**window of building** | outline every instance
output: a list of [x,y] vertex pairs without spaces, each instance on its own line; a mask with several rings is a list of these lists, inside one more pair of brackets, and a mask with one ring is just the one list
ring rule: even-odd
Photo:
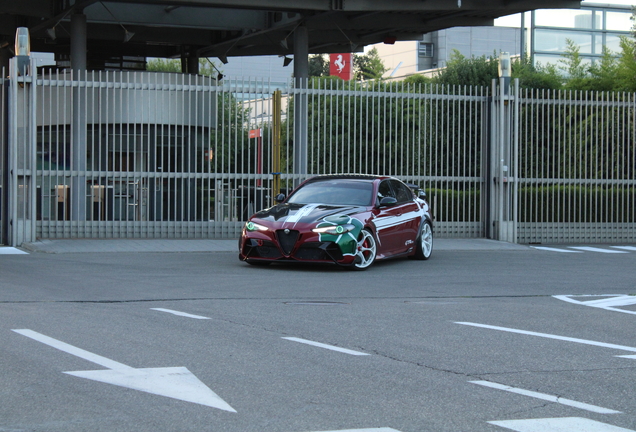
[[433,44],[431,43],[424,43],[420,42],[419,45],[419,56],[422,57],[433,57]]
[[567,39],[571,40],[580,47],[580,54],[592,54],[592,33],[545,29],[535,29],[535,51],[561,53],[565,52],[567,48]]
[[617,12],[607,11],[605,18],[605,29],[609,30],[622,31],[631,29],[633,22],[632,24],[631,18],[632,14],[628,12]]

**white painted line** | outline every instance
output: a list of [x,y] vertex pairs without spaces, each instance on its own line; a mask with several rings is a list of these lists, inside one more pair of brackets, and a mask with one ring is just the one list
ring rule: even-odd
[[13,247],[0,247],[0,255],[12,255],[27,254],[29,253],[25,252]]
[[69,375],[158,395],[232,412],[237,412],[202,382],[185,367],[141,368],[137,369],[95,354],[27,329],[12,330],[13,331],[67,353],[108,368],[108,370],[98,370],[63,372]]
[[562,249],[549,247],[531,246],[532,248],[537,249],[555,252],[566,253],[583,253],[580,251],[575,251],[566,249]]
[[629,251],[636,251],[636,247],[632,246],[611,246],[611,247],[619,249],[621,249]]
[[[636,315],[636,311],[625,310],[616,308],[622,306],[626,306],[636,304],[636,296],[620,294],[602,294],[600,295],[555,295],[554,298],[575,304],[599,308],[607,310]],[[601,299],[588,301],[582,301],[573,299],[572,297],[605,297]]]
[[622,412],[580,402],[555,396],[508,386],[496,383],[485,381],[468,381],[471,383],[504,391],[548,401],[601,414],[618,414]]
[[528,331],[509,328],[466,322],[454,322],[457,324],[463,325],[483,328],[502,331],[520,334],[535,336],[552,339],[589,345],[620,350],[634,352],[636,352],[636,348],[627,346],[587,340],[562,336],[540,333]]
[[195,319],[206,320],[211,318],[186,313],[173,310],[161,308],[151,308],[151,310],[162,311],[160,312],[165,312],[176,315]]
[[576,417],[568,417],[564,418],[529,419],[525,420],[488,421],[488,423],[518,432],[633,432],[635,431],[588,419]]
[[122,371],[128,371],[134,369],[123,364],[98,355],[73,346],[52,338],[28,329],[14,329],[13,331],[57,349],[72,355],[113,370]]
[[339,352],[345,353],[350,355],[363,356],[369,355],[369,354],[351,350],[338,347],[321,343],[294,337],[281,337],[284,339],[323,348]]
[[571,247],[569,248],[580,250],[592,252],[606,253],[613,254],[620,254],[627,253],[629,252],[622,251],[618,251],[614,250],[606,249],[591,247]]
[[355,429],[339,430],[325,431],[318,431],[321,432],[400,432],[400,431],[390,428],[386,427],[382,427],[381,428],[377,428]]

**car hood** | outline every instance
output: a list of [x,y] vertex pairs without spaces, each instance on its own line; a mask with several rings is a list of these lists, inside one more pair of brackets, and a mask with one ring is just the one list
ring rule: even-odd
[[283,203],[257,213],[252,218],[257,218],[263,221],[279,224],[287,228],[291,228],[298,223],[303,224],[308,224],[317,223],[322,220],[331,216],[345,215],[350,216],[367,211],[367,208],[362,206],[347,206],[320,204],[289,204]]

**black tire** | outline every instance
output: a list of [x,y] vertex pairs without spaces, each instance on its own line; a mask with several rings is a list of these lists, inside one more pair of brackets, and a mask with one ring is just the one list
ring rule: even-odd
[[433,232],[431,224],[428,222],[424,222],[420,228],[420,232],[416,241],[416,249],[413,258],[419,260],[428,260],[432,254],[433,248]]
[[355,261],[353,265],[349,268],[353,270],[365,270],[371,266],[376,259],[377,251],[377,244],[374,236],[368,229],[364,229],[359,233]]

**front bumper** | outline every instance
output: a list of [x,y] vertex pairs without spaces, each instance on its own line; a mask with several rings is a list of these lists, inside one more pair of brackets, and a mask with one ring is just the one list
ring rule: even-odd
[[240,245],[239,259],[244,260],[280,262],[335,263],[341,265],[349,265],[353,263],[355,257],[348,255],[343,255],[341,249],[335,242],[313,241],[305,241],[297,240],[292,246],[268,239],[248,237],[242,237]]

